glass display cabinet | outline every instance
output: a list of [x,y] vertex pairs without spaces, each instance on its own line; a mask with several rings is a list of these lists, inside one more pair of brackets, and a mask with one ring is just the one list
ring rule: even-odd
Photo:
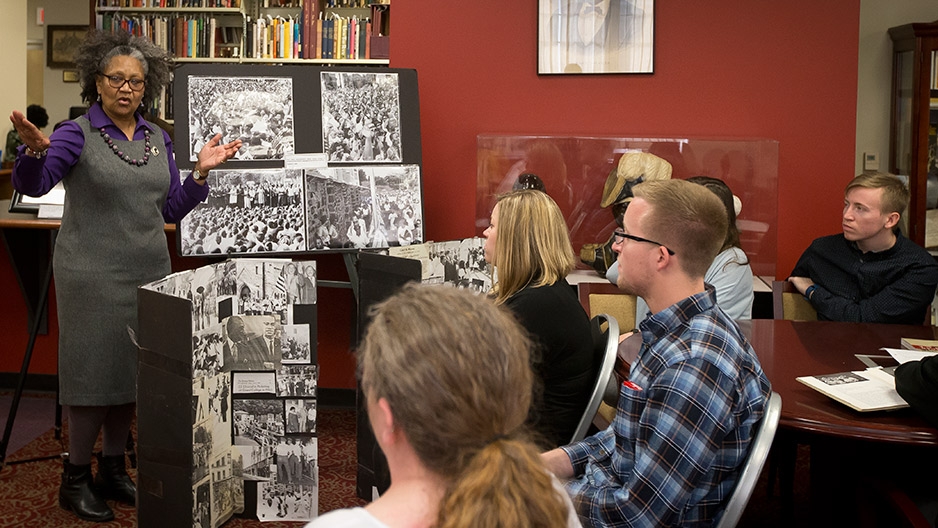
[[938,252],[938,167],[936,163],[936,126],[938,122],[938,21],[930,23],[912,23],[888,29],[893,43],[893,72],[889,172],[908,178],[911,200],[908,215],[908,238],[934,252]]

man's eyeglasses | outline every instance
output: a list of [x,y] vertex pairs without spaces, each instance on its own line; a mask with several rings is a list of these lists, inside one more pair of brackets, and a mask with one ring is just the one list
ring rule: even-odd
[[140,91],[144,89],[145,81],[141,79],[124,79],[123,77],[116,75],[112,75],[98,74],[105,78],[109,86],[117,90],[121,89],[127,83],[132,91]]
[[663,244],[648,239],[633,235],[625,233],[616,229],[613,234],[614,236],[614,243],[620,243],[623,241],[620,239],[628,239],[633,241],[653,244],[659,246],[664,247],[670,255],[675,255],[675,252]]

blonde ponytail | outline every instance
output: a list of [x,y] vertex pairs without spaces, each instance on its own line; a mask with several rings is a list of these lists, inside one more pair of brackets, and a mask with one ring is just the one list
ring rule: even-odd
[[518,528],[552,528],[566,526],[568,517],[567,506],[549,474],[542,466],[538,452],[533,444],[525,440],[499,439],[488,444],[476,454],[462,473],[454,480],[443,499],[439,512],[437,528],[464,528],[468,526]]

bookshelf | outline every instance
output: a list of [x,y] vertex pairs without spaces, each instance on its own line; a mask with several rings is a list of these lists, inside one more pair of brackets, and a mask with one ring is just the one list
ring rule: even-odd
[[[123,30],[149,39],[170,52],[176,62],[224,63],[355,65],[389,65],[389,0],[90,0],[90,10],[96,28],[111,31]],[[155,115],[169,121],[173,120],[172,88],[168,88],[149,110]],[[377,17],[379,24],[372,26],[372,17]]]
[[[312,63],[351,65],[388,65],[387,39],[389,3],[366,0],[91,0],[91,9],[96,28],[113,31],[122,30],[149,38],[168,51],[180,62]],[[381,19],[380,26],[373,28],[370,23],[376,11]],[[370,51],[373,41],[378,44],[375,55]]]

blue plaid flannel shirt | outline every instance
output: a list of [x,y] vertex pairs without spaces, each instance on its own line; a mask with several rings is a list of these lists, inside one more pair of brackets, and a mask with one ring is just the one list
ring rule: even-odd
[[584,526],[626,527],[636,526],[709,525],[719,517],[734,487],[771,388],[751,346],[736,324],[716,306],[715,292],[710,288],[645,319],[640,325],[644,347],[631,368],[629,381],[621,385],[614,422],[605,430],[578,443],[564,447],[578,477],[565,483]]

